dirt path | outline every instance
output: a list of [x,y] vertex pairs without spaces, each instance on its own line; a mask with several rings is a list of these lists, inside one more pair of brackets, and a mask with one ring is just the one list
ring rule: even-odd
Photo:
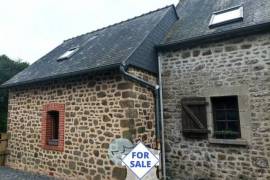
[[55,180],[54,178],[45,176],[38,175],[30,173],[27,173],[11,169],[10,168],[0,167],[0,180]]

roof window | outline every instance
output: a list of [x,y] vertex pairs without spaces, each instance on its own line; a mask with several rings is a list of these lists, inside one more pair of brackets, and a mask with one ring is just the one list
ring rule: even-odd
[[220,11],[216,12],[213,13],[210,21],[209,26],[211,28],[222,25],[229,23],[230,23],[243,20],[243,6],[238,6],[236,7],[235,7]]
[[64,53],[60,56],[59,56],[57,60],[63,60],[69,58],[79,50],[79,47],[74,47],[70,49]]

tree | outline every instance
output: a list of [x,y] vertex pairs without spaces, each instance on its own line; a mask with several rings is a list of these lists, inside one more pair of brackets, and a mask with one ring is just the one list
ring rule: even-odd
[[[24,69],[29,66],[29,64],[20,60],[16,61],[12,60],[8,57],[5,55],[1,55],[0,58],[0,84],[1,84],[8,80],[16,74]],[[6,89],[0,89],[0,132],[5,132],[6,130],[7,119],[8,103],[8,90]]]

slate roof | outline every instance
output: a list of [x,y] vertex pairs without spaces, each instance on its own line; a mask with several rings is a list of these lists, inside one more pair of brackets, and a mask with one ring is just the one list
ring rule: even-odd
[[[156,10],[128,20],[85,34],[66,40],[60,45],[34,63],[23,71],[19,73],[1,86],[4,87],[8,87],[18,85],[67,76],[105,69],[119,67],[121,63],[138,67],[154,73],[157,73],[157,58],[154,46],[160,43],[169,29],[177,19],[177,15],[174,6],[168,6],[161,9]],[[61,61],[57,61],[58,57],[68,50],[74,47],[79,47],[79,49],[71,58]]]
[[[203,38],[209,39],[212,37],[225,35],[227,33],[232,35],[238,30],[243,32],[250,30],[256,30],[256,26],[260,26],[260,28],[267,26],[269,26],[270,18],[270,0],[181,0],[177,7],[177,11],[179,16],[179,20],[175,23],[162,43],[160,47],[168,45],[186,43],[193,40]],[[243,21],[236,22],[228,24],[213,28],[209,28],[209,23],[213,12],[219,11],[233,7],[238,6],[243,4],[243,11],[244,17]]]

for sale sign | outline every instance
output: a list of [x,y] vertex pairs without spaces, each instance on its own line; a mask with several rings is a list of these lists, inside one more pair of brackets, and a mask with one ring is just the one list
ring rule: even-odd
[[140,179],[141,179],[156,165],[159,161],[158,157],[157,157],[152,153],[141,143],[139,143],[131,152],[122,159],[123,163]]

